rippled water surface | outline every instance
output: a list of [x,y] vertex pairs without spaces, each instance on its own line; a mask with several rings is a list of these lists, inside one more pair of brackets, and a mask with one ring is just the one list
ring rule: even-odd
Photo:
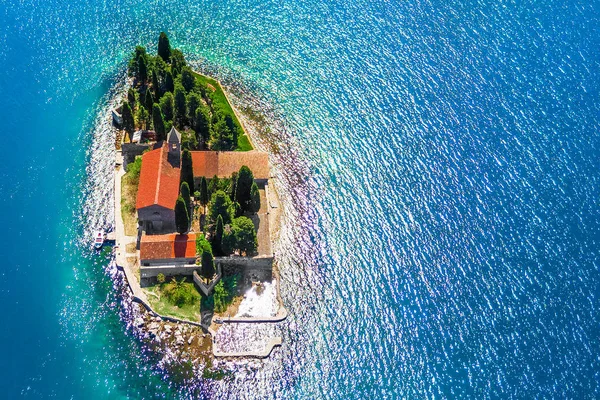
[[[0,180],[2,231],[0,295],[4,315],[0,335],[4,347],[0,360],[0,393],[9,398],[143,398],[166,397],[300,398],[596,398],[600,396],[600,212],[600,136],[599,132],[600,6],[596,1],[352,1],[128,1],[0,0],[0,117],[2,133]],[[85,234],[98,225],[112,225],[111,132],[103,118],[110,100],[119,90],[127,56],[136,43],[152,46],[161,29],[203,70],[221,77],[240,108],[250,106],[266,114],[272,130],[256,138],[260,148],[270,151],[284,207],[284,225],[277,250],[281,274],[281,294],[290,317],[278,326],[249,327],[249,337],[262,329],[283,336],[284,343],[269,359],[226,364],[234,373],[223,381],[181,385],[163,375],[154,356],[142,348],[126,323],[130,307],[108,253],[92,257]]]

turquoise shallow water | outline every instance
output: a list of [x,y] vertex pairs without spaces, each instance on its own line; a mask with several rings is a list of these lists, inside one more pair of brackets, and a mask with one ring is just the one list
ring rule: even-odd
[[[512,1],[315,2],[101,1],[78,2],[46,1],[0,2],[0,116],[4,141],[0,174],[0,213],[4,225],[0,293],[4,315],[0,336],[4,345],[0,365],[0,392],[7,398],[168,398],[172,397],[323,398],[597,398],[600,394],[599,263],[600,228],[599,111],[600,28],[597,2],[551,1],[543,4]],[[273,120],[273,133],[259,141],[278,143],[272,159],[288,206],[280,250],[283,297],[291,316],[279,329],[285,344],[264,362],[235,366],[235,379],[181,386],[162,376],[152,355],[142,351],[121,316],[127,312],[127,299],[116,291],[108,256],[91,258],[81,237],[92,224],[111,220],[102,158],[108,141],[98,138],[97,117],[122,74],[127,55],[136,43],[152,45],[161,29],[204,69],[218,75],[241,102],[263,110]]]

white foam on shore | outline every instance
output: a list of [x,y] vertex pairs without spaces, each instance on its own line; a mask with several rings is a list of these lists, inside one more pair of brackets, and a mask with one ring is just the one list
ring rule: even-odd
[[279,304],[277,298],[277,281],[263,283],[263,289],[261,293],[258,293],[260,287],[254,286],[246,292],[237,312],[236,317],[275,317],[279,308]]

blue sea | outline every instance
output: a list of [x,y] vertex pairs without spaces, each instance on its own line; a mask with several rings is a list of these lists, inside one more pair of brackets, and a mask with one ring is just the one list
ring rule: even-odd
[[[495,398],[600,398],[600,5],[599,1],[441,0],[274,1],[124,0],[0,0],[0,175],[1,265],[0,272],[0,397],[41,399],[262,398],[300,399]],[[255,138],[260,149],[269,150],[284,208],[284,223],[277,251],[281,276],[281,295],[290,317],[276,329],[285,342],[267,360],[231,363],[232,374],[224,380],[180,384],[157,366],[157,355],[145,350],[127,325],[128,298],[107,249],[100,255],[90,254],[88,234],[96,224],[111,225],[111,138],[101,134],[108,103],[121,86],[128,56],[137,43],[154,50],[161,30],[201,69],[220,78],[239,108],[250,107],[262,113],[271,128]]]

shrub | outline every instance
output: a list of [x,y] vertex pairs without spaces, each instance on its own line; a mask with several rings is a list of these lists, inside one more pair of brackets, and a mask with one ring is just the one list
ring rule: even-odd
[[174,277],[172,281],[166,285],[164,289],[164,293],[167,298],[171,303],[177,305],[175,306],[181,307],[187,304],[191,305],[197,303],[200,297],[193,285],[186,283],[186,278],[184,277],[181,281],[177,281]]
[[161,273],[160,272],[157,276],[157,281],[159,284],[163,284],[165,281],[165,275]]

